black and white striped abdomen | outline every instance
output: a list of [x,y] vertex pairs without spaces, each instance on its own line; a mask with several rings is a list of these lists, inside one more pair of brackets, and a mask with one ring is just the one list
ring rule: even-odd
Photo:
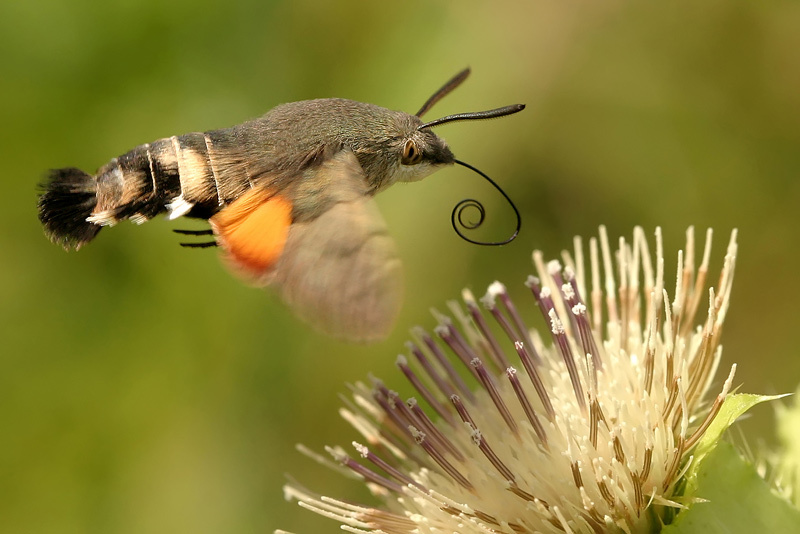
[[87,221],[101,226],[114,224],[125,218],[141,224],[166,210],[171,220],[184,215],[207,218],[251,188],[251,182],[247,170],[247,162],[230,129],[203,133],[195,132],[163,139],[139,146],[109,162],[96,172],[97,204]]

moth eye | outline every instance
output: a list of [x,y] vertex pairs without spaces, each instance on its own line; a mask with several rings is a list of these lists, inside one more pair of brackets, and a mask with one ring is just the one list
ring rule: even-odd
[[403,150],[401,161],[402,165],[415,165],[419,163],[422,159],[422,153],[415,144],[413,140],[407,140]]

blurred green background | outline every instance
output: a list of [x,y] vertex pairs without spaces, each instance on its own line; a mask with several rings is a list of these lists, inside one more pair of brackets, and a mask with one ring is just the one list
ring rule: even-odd
[[[346,384],[374,372],[396,387],[403,382],[391,368],[411,325],[433,326],[429,311],[469,286],[480,292],[494,279],[504,280],[522,300],[533,247],[555,256],[577,233],[587,237],[603,222],[614,239],[637,225],[665,228],[669,276],[688,224],[717,230],[713,272],[717,273],[730,229],[740,229],[740,249],[732,305],[724,338],[723,367],[739,362],[738,382],[749,392],[793,392],[800,376],[797,342],[800,234],[800,3],[787,1],[563,2],[460,2],[252,1],[97,2],[53,0],[0,3],[0,144],[4,203],[0,216],[0,429],[0,531],[17,533],[270,532],[277,527],[300,532],[337,532],[337,526],[281,499],[286,472],[314,489],[353,499],[359,492],[293,451],[295,441],[316,448],[354,439],[335,411]],[[270,294],[244,286],[226,272],[214,252],[181,249],[171,228],[187,226],[160,219],[139,227],[126,223],[105,231],[86,249],[69,254],[45,240],[36,217],[36,185],[47,168],[74,166],[90,171],[139,144],[175,134],[225,127],[259,115],[280,102],[337,95],[414,113],[436,88],[465,65],[473,67],[472,79],[431,111],[429,118],[523,102],[528,109],[510,118],[440,127],[457,156],[483,169],[498,181],[523,211],[522,236],[502,249],[474,247],[460,240],[449,227],[450,209],[465,195],[479,195],[489,208],[488,236],[503,236],[512,222],[500,198],[465,169],[447,169],[420,183],[395,187],[378,198],[406,265],[407,302],[394,336],[375,347],[353,346],[323,338],[296,321]],[[744,426],[751,444],[771,440],[771,408],[762,406]]]

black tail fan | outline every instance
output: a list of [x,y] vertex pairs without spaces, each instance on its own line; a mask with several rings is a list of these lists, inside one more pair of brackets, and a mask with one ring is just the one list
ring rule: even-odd
[[93,239],[102,227],[85,220],[92,214],[97,202],[95,179],[90,175],[76,168],[50,170],[47,181],[41,185],[42,192],[38,202],[38,215],[47,236],[51,241],[62,246],[66,249],[78,249]]

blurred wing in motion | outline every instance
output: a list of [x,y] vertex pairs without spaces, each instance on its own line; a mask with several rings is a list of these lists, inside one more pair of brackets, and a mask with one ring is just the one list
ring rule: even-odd
[[392,240],[373,200],[366,193],[367,189],[362,170],[351,151],[341,151],[322,164],[306,172],[281,193],[275,194],[266,189],[253,189],[209,220],[232,269],[254,282],[271,284],[296,314],[327,334],[355,341],[375,341],[388,336],[399,311],[402,298],[402,268]]

